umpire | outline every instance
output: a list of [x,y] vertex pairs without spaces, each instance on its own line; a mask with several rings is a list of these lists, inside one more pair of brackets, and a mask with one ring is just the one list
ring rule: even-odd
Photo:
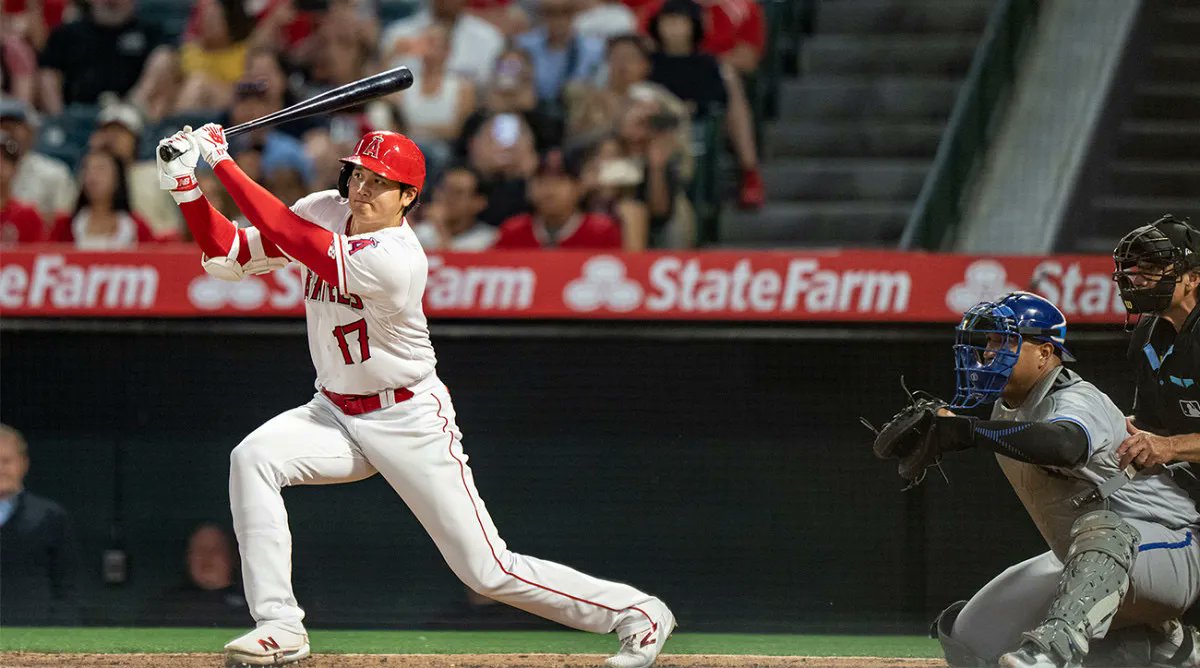
[[[1116,270],[1113,276],[1127,311],[1127,330],[1132,316],[1137,318],[1128,352],[1136,377],[1136,390],[1132,417],[1126,420],[1128,435],[1117,450],[1122,469],[1132,463],[1141,469],[1178,461],[1200,462],[1200,329],[1197,325],[1200,314],[1197,304],[1200,287],[1200,232],[1186,221],[1167,215],[1150,224],[1138,227],[1121,239],[1113,253]],[[1179,482],[1187,486],[1189,476],[1181,475]],[[1193,497],[1198,486],[1192,483]]]

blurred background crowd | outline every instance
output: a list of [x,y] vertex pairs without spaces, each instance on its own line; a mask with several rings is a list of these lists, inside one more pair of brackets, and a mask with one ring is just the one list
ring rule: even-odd
[[[499,247],[679,248],[695,244],[697,223],[725,205],[757,210],[765,200],[757,147],[763,107],[753,92],[767,42],[763,6],[754,0],[142,0],[4,0],[0,52],[0,243],[63,242],[84,249],[128,249],[144,243],[187,239],[187,230],[169,197],[157,189],[153,152],[158,140],[183,126],[215,121],[231,127],[384,69],[404,64],[416,74],[412,89],[351,110],[238,136],[231,149],[242,168],[287,204],[310,192],[334,187],[340,163],[363,133],[375,129],[397,129],[419,142],[430,168],[421,206],[410,220],[429,249],[477,250]],[[533,216],[550,232],[533,240],[500,232],[506,221]],[[241,215],[209,171],[201,186],[217,208],[236,221]]]

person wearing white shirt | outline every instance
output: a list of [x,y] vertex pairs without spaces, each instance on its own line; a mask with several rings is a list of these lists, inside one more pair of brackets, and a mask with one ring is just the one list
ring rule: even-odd
[[446,171],[441,182],[436,189],[425,220],[413,226],[413,230],[425,251],[483,251],[491,247],[497,236],[497,229],[479,220],[478,216],[487,207],[487,199],[480,188],[481,180],[479,175],[466,166],[456,166]]
[[384,29],[380,42],[381,53],[384,59],[395,65],[407,65],[418,82],[421,75],[420,38],[425,29],[435,22],[450,26],[450,53],[446,65],[447,71],[460,73],[478,83],[484,83],[491,72],[496,59],[505,46],[505,39],[498,29],[486,21],[463,11],[466,0],[428,0],[427,6],[412,16],[392,23]]

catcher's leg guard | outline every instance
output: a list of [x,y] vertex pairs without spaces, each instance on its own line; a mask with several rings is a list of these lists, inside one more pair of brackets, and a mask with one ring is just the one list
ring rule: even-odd
[[1076,520],[1071,531],[1072,540],[1057,591],[1044,622],[1035,629],[1024,634],[1027,641],[1066,666],[1079,666],[1088,652],[1090,641],[1096,629],[1106,626],[1116,611],[1129,586],[1129,574],[1136,556],[1140,535],[1137,530],[1114,513],[1105,510],[1087,513]]
[[968,604],[966,600],[956,602],[944,610],[935,618],[930,630],[930,637],[938,640],[942,647],[947,664],[952,668],[982,668],[995,664],[978,656],[965,645],[951,636],[954,623],[959,613]]

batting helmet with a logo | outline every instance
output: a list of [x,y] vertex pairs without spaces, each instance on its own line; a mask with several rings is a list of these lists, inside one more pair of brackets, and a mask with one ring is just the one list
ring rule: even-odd
[[349,177],[355,166],[360,166],[388,179],[415,187],[418,191],[422,190],[426,173],[424,156],[415,143],[404,135],[389,131],[373,131],[364,135],[356,146],[353,154],[341,159],[343,165],[338,184],[339,193],[345,198],[348,194]]

